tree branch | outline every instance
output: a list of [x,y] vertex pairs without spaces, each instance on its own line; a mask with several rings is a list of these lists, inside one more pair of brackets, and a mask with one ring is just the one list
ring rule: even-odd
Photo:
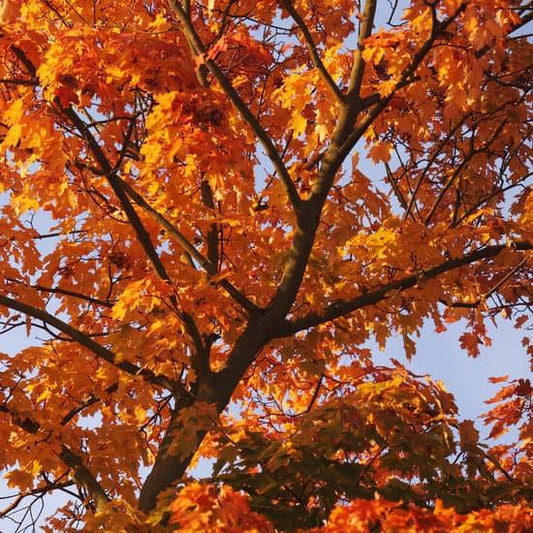
[[197,55],[205,57],[205,65],[217,81],[224,92],[249,126],[258,138],[268,156],[281,179],[287,193],[290,202],[297,213],[299,211],[301,200],[294,184],[291,179],[287,169],[269,134],[264,129],[237,92],[227,77],[216,63],[215,61],[206,57],[207,50],[198,35],[184,9],[178,0],[169,0],[170,5],[183,27],[183,30],[188,40],[192,43]]
[[[210,225],[207,237],[207,254],[210,265],[210,269],[214,272],[218,272],[219,262],[219,232],[217,223],[215,222]],[[210,210],[212,217],[216,215],[215,210],[215,206],[213,198],[213,194],[209,183],[206,179],[202,179],[201,184],[201,196],[203,204]]]
[[[60,424],[64,426],[70,422],[74,417],[87,408],[99,402],[101,398],[97,396],[91,395],[88,400],[84,401],[82,404],[77,407],[70,410],[67,414],[62,417]],[[119,385],[117,381],[110,386],[105,389],[105,392],[109,394],[117,391]]]
[[[339,142],[332,146],[331,152],[326,158],[329,167],[336,172],[344,160],[355,145],[362,137],[369,127],[387,106],[395,94],[408,83],[418,67],[432,48],[433,45],[438,38],[446,29],[466,8],[466,2],[463,2],[451,16],[441,22],[435,21],[430,36],[422,46],[413,56],[411,63],[404,69],[396,86],[388,96],[381,99],[374,106],[370,108],[362,121],[361,121],[354,130],[349,122],[338,133]],[[315,195],[324,197],[329,189],[328,182],[334,178],[330,177],[324,184],[318,184],[314,187],[316,191]],[[343,138],[345,133],[347,133],[346,138]]]
[[498,126],[491,136],[491,137],[488,141],[484,143],[483,147],[476,149],[472,146],[468,154],[467,153],[460,165],[454,171],[440,192],[424,221],[424,225],[428,225],[436,211],[438,206],[443,199],[446,193],[453,184],[461,172],[468,164],[475,155],[489,148],[492,143],[499,135],[507,122],[505,118]]
[[158,275],[163,280],[170,281],[170,278],[161,260],[154,247],[150,237],[143,224],[124,191],[116,174],[119,169],[112,166],[95,138],[85,123],[75,111],[70,107],[64,110],[67,116],[73,123],[78,131],[85,139],[103,174],[106,178],[118,199],[136,235],[138,240]]
[[371,35],[377,6],[377,0],[367,0],[365,4],[363,16],[359,26],[359,31],[357,49],[355,56],[350,79],[347,96],[349,101],[355,101],[359,98],[362,84],[365,67],[365,63],[363,59],[364,41]]
[[[118,199],[135,233],[138,240],[159,277],[164,281],[172,282],[152,242],[150,237],[141,220],[130,201],[122,185],[123,181],[117,175],[121,163],[112,166],[93,135],[85,123],[70,106],[65,112],[80,133],[86,140],[90,150],[100,166],[102,173],[106,178]],[[192,316],[184,311],[178,310],[177,300],[173,294],[170,299],[194,344],[197,353],[203,353],[205,349],[200,333]]]
[[189,396],[188,391],[179,383],[159,374],[156,374],[150,370],[138,367],[132,363],[125,361],[118,362],[114,353],[98,343],[82,332],[58,318],[43,310],[34,307],[30,305],[5,296],[0,295],[0,305],[4,306],[40,320],[63,332],[76,342],[88,349],[97,356],[117,368],[133,376],[140,376],[150,383],[164,388],[175,394],[179,397]]
[[344,102],[344,97],[341,91],[327,70],[320,57],[315,43],[309,29],[302,18],[297,11],[292,2],[292,0],[281,0],[283,6],[294,20],[303,35],[305,43],[314,65],[317,70],[335,98],[340,102]]
[[[154,464],[141,489],[138,504],[140,510],[147,513],[154,509],[157,502],[157,498],[162,490],[170,486],[183,476],[198,446],[206,434],[207,430],[188,431],[187,436],[187,448],[194,450],[182,452],[179,448],[180,431],[184,428],[180,416],[180,410],[174,409],[169,424],[160,445]],[[193,405],[192,401],[187,407]],[[193,440],[195,445],[191,445]]]
[[[332,142],[323,158],[319,176],[313,186],[309,199],[302,203],[301,212],[290,250],[288,251],[281,282],[263,316],[259,317],[257,323],[250,323],[235,345],[227,360],[225,367],[217,373],[218,389],[216,395],[218,404],[222,405],[229,400],[228,395],[232,385],[235,386],[264,344],[273,338],[287,336],[306,327],[304,319],[299,329],[290,329],[291,333],[283,334],[289,327],[284,321],[297,296],[314,242],[322,210],[338,169],[353,146],[387,105],[392,94],[371,108],[358,126],[353,131],[353,122],[358,117],[354,105],[345,105],[341,113]],[[409,79],[430,49],[438,35],[464,10],[466,4],[462,4],[454,14],[433,29],[431,37],[414,56],[410,65],[404,70],[400,84]],[[310,320],[310,326],[326,321],[317,316]]]
[[[101,510],[110,500],[106,492],[98,482],[88,467],[84,465],[81,457],[70,450],[66,445],[62,445],[59,457],[63,463],[72,470],[72,475],[76,481],[87,490],[94,502],[97,510]],[[22,429],[27,432],[36,435],[41,429],[41,425],[37,422],[31,419],[27,418],[22,419],[5,405],[0,405],[0,411],[9,414],[13,422]]]
[[[132,187],[125,181],[118,177],[127,193],[137,205],[152,215],[177,241],[188,254],[211,276],[217,275],[209,260],[203,256],[189,240],[167,219],[156,210]],[[223,279],[215,282],[219,285],[238,303],[251,314],[255,315],[261,312],[261,308],[257,306],[251,301],[226,279]]]
[[[347,315],[361,308],[375,304],[386,298],[387,294],[394,291],[402,291],[413,287],[426,280],[432,279],[442,274],[477,261],[494,257],[504,250],[509,249],[506,245],[494,245],[483,248],[459,258],[448,260],[434,267],[382,286],[369,292],[364,293],[350,300],[334,302],[318,312],[314,311],[303,317],[291,322],[287,321],[284,326],[278,329],[273,338],[282,338],[291,336],[300,331],[311,328]],[[533,243],[525,241],[515,243],[511,249],[524,251],[533,249]]]
[[32,79],[37,80],[37,70],[26,54],[22,49],[17,46],[13,44],[10,48],[16,56],[26,68]]
[[39,284],[29,285],[19,280],[12,278],[5,278],[5,280],[12,283],[16,283],[24,286],[32,288],[40,292],[43,292],[51,294],[59,294],[83,300],[93,304],[98,305],[103,307],[112,308],[113,304],[110,302],[106,301],[79,293],[78,292],[60,288],[58,287],[46,287]]
[[60,458],[67,466],[71,468],[73,477],[80,485],[84,487],[91,496],[95,503],[96,510],[102,510],[109,503],[110,499],[105,491],[87,466],[83,462],[80,456],[77,455],[64,445],[63,444],[59,456]]
[[33,86],[36,86],[37,84],[36,82],[32,80],[16,79],[0,79],[0,84],[11,85]]
[[466,308],[475,308],[479,306],[482,302],[486,300],[495,292],[516,272],[527,262],[525,257],[518,265],[514,267],[506,274],[489,290],[482,295],[477,301],[473,302],[448,302],[445,300],[439,300],[442,304],[449,307]]
[[467,113],[454,125],[444,139],[442,140],[429,158],[427,163],[416,183],[413,191],[410,200],[403,218],[405,220],[411,215],[412,217],[412,210],[416,202],[417,195],[422,184],[428,172],[438,156],[441,152],[441,151],[452,138],[455,133],[459,130],[471,115],[471,113]]

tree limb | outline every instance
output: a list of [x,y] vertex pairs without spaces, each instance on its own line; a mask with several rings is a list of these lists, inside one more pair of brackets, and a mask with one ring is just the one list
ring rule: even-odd
[[[324,158],[328,168],[328,175],[316,184],[313,192],[317,199],[324,199],[329,191],[334,175],[351,150],[375,120],[387,106],[398,90],[408,82],[431,49],[437,39],[446,29],[466,8],[467,2],[463,2],[452,15],[440,22],[435,21],[430,36],[417,52],[413,56],[411,63],[404,69],[393,91],[387,96],[379,100],[374,106],[370,108],[361,122],[354,129],[352,124],[346,118],[342,128],[338,126],[337,142],[332,145],[330,153]],[[350,113],[345,110],[345,114],[349,119]]]
[[[83,462],[80,456],[71,451],[66,445],[62,445],[59,457],[63,463],[72,470],[72,475],[77,482],[86,489],[89,494],[94,501],[97,510],[101,510],[110,500],[107,494],[90,470]],[[4,405],[0,405],[0,411],[9,414],[13,422],[27,433],[36,434],[41,430],[41,425],[37,422],[28,418],[21,419],[17,414]]]
[[359,98],[362,84],[365,67],[365,63],[363,59],[364,41],[371,35],[377,6],[377,0],[367,0],[365,4],[363,15],[359,27],[358,41],[348,89],[347,97],[352,102]]
[[43,292],[51,294],[59,294],[83,300],[96,305],[109,308],[113,308],[113,303],[93,297],[84,295],[84,294],[74,291],[57,287],[46,287],[39,284],[29,285],[19,280],[12,278],[5,278],[5,280],[12,283],[16,283],[24,286],[32,288],[40,292]]
[[[125,181],[118,177],[127,193],[137,205],[152,215],[177,241],[188,254],[211,276],[216,275],[209,260],[203,256],[191,242],[167,219],[156,210],[131,186]],[[219,285],[238,303],[251,314],[256,314],[262,312],[260,308],[252,302],[230,282],[225,278],[215,282]]]
[[112,166],[98,143],[96,139],[80,116],[72,109],[72,108],[68,108],[63,111],[73,123],[78,131],[85,139],[103,174],[106,178],[118,199],[136,235],[138,240],[158,275],[163,280],[170,281],[170,278],[156,251],[149,235],[123,189],[116,175],[119,169]]
[[40,320],[63,332],[76,342],[88,349],[97,356],[117,368],[133,376],[139,376],[151,383],[162,387],[166,389],[180,397],[189,396],[188,391],[179,383],[170,379],[165,376],[155,373],[148,369],[141,368],[127,361],[116,361],[115,354],[79,330],[47,312],[20,301],[15,300],[6,296],[0,295],[0,305],[4,306]]
[[90,470],[83,462],[80,456],[71,451],[68,447],[62,445],[59,457],[65,464],[71,468],[74,479],[85,488],[95,502],[96,511],[103,510],[110,500],[107,494]]
[[[112,166],[94,136],[85,123],[73,109],[70,107],[65,110],[66,115],[72,121],[79,132],[86,140],[90,150],[100,166],[102,173],[106,178],[118,199],[135,233],[138,240],[159,277],[164,281],[172,282],[153,244],[150,236],[129,199],[122,185],[123,181],[116,175],[120,169],[120,162]],[[192,316],[178,308],[177,300],[173,294],[170,299],[179,317],[185,325],[186,330],[193,342],[198,353],[203,353],[205,349],[201,335]]]
[[[211,269],[214,272],[218,272],[219,262],[219,231],[217,223],[213,221],[210,225],[207,237],[207,254]],[[215,210],[215,206],[211,187],[208,181],[204,178],[201,182],[201,196],[203,204],[210,210],[212,217],[216,215]]]
[[[282,338],[291,336],[300,331],[305,330],[347,315],[364,307],[375,304],[386,298],[387,294],[394,291],[402,291],[413,287],[426,280],[432,279],[442,274],[477,261],[494,257],[504,250],[509,249],[506,245],[494,245],[483,248],[459,258],[448,260],[439,265],[385,285],[371,291],[362,294],[350,300],[336,302],[327,306],[321,311],[314,311],[303,317],[292,321],[287,321],[284,326],[278,329],[273,338]],[[511,249],[524,251],[533,249],[533,243],[525,241],[515,243]]]

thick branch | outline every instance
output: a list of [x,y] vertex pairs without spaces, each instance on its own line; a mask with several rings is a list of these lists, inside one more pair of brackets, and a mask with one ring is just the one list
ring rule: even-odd
[[365,63],[363,59],[364,41],[370,36],[372,32],[376,9],[377,4],[377,0],[367,0],[365,4],[363,16],[359,26],[358,42],[351,74],[348,90],[348,98],[353,101],[359,98],[362,84],[365,67]]
[[[442,274],[480,260],[495,257],[504,250],[509,249],[506,245],[493,245],[481,249],[459,258],[448,260],[435,267],[428,269],[380,287],[350,300],[337,302],[331,304],[319,312],[312,312],[301,318],[288,322],[276,332],[275,338],[281,338],[291,336],[300,331],[311,328],[347,315],[361,308],[375,304],[386,298],[387,294],[394,291],[402,291],[413,287],[426,280],[432,279]],[[523,251],[533,249],[533,244],[527,241],[515,243],[512,249]]]
[[[353,131],[353,121],[357,114],[353,105],[345,105],[334,134],[332,142],[322,161],[319,177],[314,184],[310,198],[302,204],[299,226],[296,228],[291,248],[288,253],[281,282],[264,315],[256,326],[244,332],[229,356],[225,368],[219,372],[220,382],[218,403],[222,404],[229,388],[238,382],[261,348],[256,342],[258,329],[266,339],[282,336],[284,319],[294,302],[300,287],[314,242],[322,209],[338,169],[353,146],[387,105],[392,96],[381,101],[370,109],[359,125]],[[415,55],[411,64],[404,70],[400,84],[411,76],[430,49],[438,35],[454,20],[464,8],[464,4],[450,17],[433,29],[431,37]]]
[[314,187],[313,194],[317,202],[325,201],[336,172],[349,153],[375,120],[387,106],[397,91],[408,83],[418,67],[432,48],[435,42],[446,29],[466,8],[466,2],[463,2],[451,16],[441,22],[435,21],[430,36],[419,50],[414,54],[411,62],[403,71],[393,91],[386,97],[370,108],[361,122],[354,128],[348,119],[351,113],[345,111],[346,118],[338,127],[335,142],[324,159],[324,165],[327,170]]
[[16,79],[0,79],[0,84],[11,85],[35,86],[38,84],[34,81],[32,80]]
[[15,45],[11,45],[10,48],[16,56],[22,63],[26,67],[27,71],[33,79],[36,79],[37,70],[26,54],[22,49]]
[[320,209],[312,209],[312,204],[305,207],[307,213],[305,226],[296,230],[290,250],[288,252],[284,267],[282,278],[277,290],[268,307],[269,313],[277,316],[279,320],[282,320],[290,309],[296,298],[305,272],[310,254],[313,246],[320,217]]
[[178,411],[174,410],[169,425],[160,445],[156,459],[151,471],[143,485],[140,492],[138,505],[140,510],[147,513],[154,509],[161,491],[169,487],[183,476],[196,450],[206,434],[206,430],[188,430],[186,434],[188,452],[180,449],[180,438],[183,434],[183,424]]
[[[186,471],[197,448],[206,434],[206,430],[191,431],[183,426],[179,415],[180,411],[176,410],[171,420],[160,448],[154,465],[142,488],[139,500],[139,508],[146,513],[155,507],[158,495],[180,479]],[[279,321],[273,313],[252,317],[246,329],[236,342],[230,354],[225,368],[213,375],[214,386],[212,390],[201,390],[201,401],[216,405],[219,413],[223,411],[229,402],[234,390],[251,362],[271,337],[270,333]],[[186,438],[189,452],[180,451],[180,442],[181,438]],[[193,404],[190,402],[182,406],[186,407]]]

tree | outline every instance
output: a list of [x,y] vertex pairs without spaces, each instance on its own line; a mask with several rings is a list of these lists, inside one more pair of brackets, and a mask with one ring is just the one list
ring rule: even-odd
[[[39,332],[44,341],[1,360],[1,467],[19,495],[3,512],[4,516],[54,490],[68,492],[71,500],[50,519],[48,531],[163,531],[177,527],[189,531],[296,530],[458,529],[527,528],[533,518],[527,500],[531,384],[527,379],[506,382],[486,417],[495,438],[511,423],[521,427],[517,446],[483,445],[471,420],[459,422],[453,398],[440,384],[411,373],[396,360],[387,368],[373,364],[368,339],[382,346],[390,336],[402,336],[407,357],[413,357],[421,326],[431,320],[439,332],[461,318],[468,322],[460,343],[472,357],[487,340],[486,321],[499,314],[523,327],[530,305],[533,196],[528,185],[530,156],[529,85],[532,47],[519,31],[533,17],[530,5],[519,0],[414,0],[404,12],[397,2],[326,0],[208,1],[8,0],[3,5],[0,44],[0,182],[2,187],[0,309],[3,331],[20,328]],[[187,473],[201,457],[215,460],[210,483],[192,482]],[[384,28],[376,23],[376,9],[388,9]],[[374,166],[366,173],[360,162],[367,154]]]

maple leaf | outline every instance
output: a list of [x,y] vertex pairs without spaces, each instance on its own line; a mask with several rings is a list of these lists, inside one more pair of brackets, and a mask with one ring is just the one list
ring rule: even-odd
[[380,142],[373,145],[369,150],[369,155],[373,162],[376,163],[382,162],[386,163],[390,161],[392,148],[391,144],[386,142]]
[[71,104],[75,104],[75,105],[80,103],[79,99],[75,91],[72,87],[66,86],[62,86],[54,91],[54,93],[63,108],[68,108]]

